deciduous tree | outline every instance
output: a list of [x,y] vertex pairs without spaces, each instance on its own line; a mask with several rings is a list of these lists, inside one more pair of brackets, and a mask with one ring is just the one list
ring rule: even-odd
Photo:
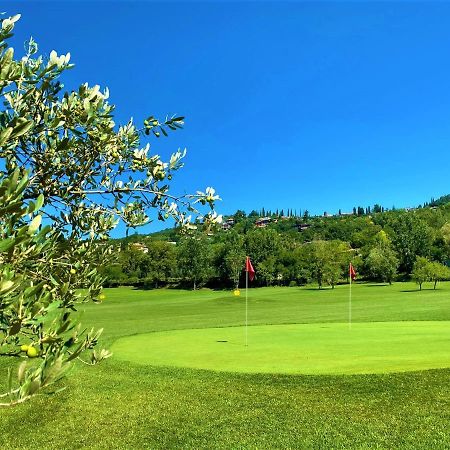
[[397,272],[399,262],[391,243],[389,239],[384,231],[381,231],[377,234],[375,246],[370,251],[366,261],[366,265],[371,276],[384,282],[391,284]]
[[404,213],[400,213],[391,225],[393,230],[392,237],[392,241],[398,255],[400,262],[400,269],[410,274],[417,256],[425,257],[429,256],[433,237],[430,227],[420,218],[412,214]]
[[179,243],[177,254],[178,268],[182,277],[191,283],[195,291],[198,286],[206,281],[211,274],[212,269],[210,249],[208,245],[207,239],[202,233],[194,233],[186,236]]
[[419,285],[419,289],[422,290],[422,284],[426,281],[430,281],[430,267],[429,262],[427,258],[421,257],[417,257],[416,261],[415,261],[411,275],[412,279]]
[[434,283],[433,289],[435,290],[438,282],[440,281],[447,280],[450,278],[450,269],[447,267],[437,262],[434,262],[434,261],[429,263],[429,276],[430,280]]
[[230,230],[226,235],[224,242],[223,255],[224,267],[227,278],[233,283],[235,289],[238,288],[241,274],[244,266],[245,260],[244,237],[233,230]]

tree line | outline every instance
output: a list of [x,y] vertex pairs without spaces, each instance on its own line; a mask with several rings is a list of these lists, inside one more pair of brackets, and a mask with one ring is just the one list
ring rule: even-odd
[[333,287],[338,283],[347,281],[349,262],[354,265],[358,273],[358,279],[391,283],[396,280],[415,279],[421,288],[423,283],[429,281],[435,283],[450,278],[449,266],[450,256],[450,202],[438,207],[428,207],[411,210],[391,210],[362,216],[304,217],[286,216],[273,221],[261,228],[254,227],[258,216],[252,212],[247,216],[242,210],[229,217],[233,224],[230,229],[224,230],[217,227],[214,233],[199,229],[183,235],[179,229],[173,229],[147,236],[137,235],[113,241],[117,257],[115,263],[101,268],[109,286],[127,284],[149,288],[155,288],[166,285],[196,288],[203,286],[223,288],[236,288],[244,283],[243,270],[245,256],[250,255],[256,271],[254,286],[318,284],[319,289],[326,285]]

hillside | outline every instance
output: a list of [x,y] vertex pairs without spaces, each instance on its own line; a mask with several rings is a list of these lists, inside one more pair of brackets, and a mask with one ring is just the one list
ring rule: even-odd
[[445,203],[442,196],[440,206],[430,206],[407,209],[383,210],[375,213],[359,209],[360,214],[348,214],[317,216],[312,217],[304,213],[301,218],[289,211],[288,216],[281,216],[265,211],[266,216],[261,217],[254,211],[248,215],[242,211],[224,218],[224,222],[214,230],[203,230],[201,225],[194,231],[182,234],[178,229],[172,228],[148,235],[135,234],[125,238],[111,241],[116,248],[116,257],[113,264],[105,265],[103,271],[109,285],[131,284],[148,288],[169,285],[188,287],[208,286],[213,287],[237,287],[244,282],[242,269],[245,256],[249,255],[253,262],[257,275],[253,285],[294,285],[315,282],[320,288],[327,285],[334,286],[347,280],[349,263],[353,264],[358,274],[358,279],[382,281],[390,283],[396,280],[415,279],[421,288],[423,283],[432,282],[435,288],[439,280],[450,279],[450,270],[445,266],[450,266],[450,202]]

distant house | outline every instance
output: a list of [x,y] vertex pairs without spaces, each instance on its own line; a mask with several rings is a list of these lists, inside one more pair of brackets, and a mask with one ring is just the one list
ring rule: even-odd
[[269,217],[262,217],[264,218],[260,218],[255,221],[255,226],[259,228],[261,228],[265,227],[270,223],[272,219]]
[[135,250],[140,251],[146,254],[147,253],[149,252],[148,246],[147,248],[144,244],[137,242],[133,243],[131,243],[130,242],[129,247]]
[[299,232],[300,232],[307,230],[310,226],[311,228],[311,224],[305,223],[300,223],[302,224],[297,224],[297,228]]
[[229,217],[226,221],[222,223],[222,228],[223,230],[227,230],[231,228],[235,224],[235,220],[232,216],[230,219]]

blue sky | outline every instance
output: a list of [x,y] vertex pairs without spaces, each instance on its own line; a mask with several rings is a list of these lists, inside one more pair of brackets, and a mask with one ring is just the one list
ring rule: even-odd
[[239,209],[307,209],[313,213],[347,211],[356,205],[412,206],[450,192],[449,180],[450,156],[450,4],[426,2],[327,2],[202,2],[43,2],[33,1],[2,2],[1,9],[9,14],[21,12],[22,18],[16,28],[14,46],[19,50],[30,35],[38,42],[42,53],[70,51],[76,67],[64,77],[65,86],[70,88],[83,82],[109,87],[111,102],[117,105],[116,122],[125,122],[131,115],[139,123],[149,114],[162,115],[173,113],[186,116],[186,129],[152,144],[153,151],[165,157],[180,147],[188,149],[185,166],[173,181],[177,192],[190,192],[213,185],[224,200],[218,204],[219,211],[227,215]]

